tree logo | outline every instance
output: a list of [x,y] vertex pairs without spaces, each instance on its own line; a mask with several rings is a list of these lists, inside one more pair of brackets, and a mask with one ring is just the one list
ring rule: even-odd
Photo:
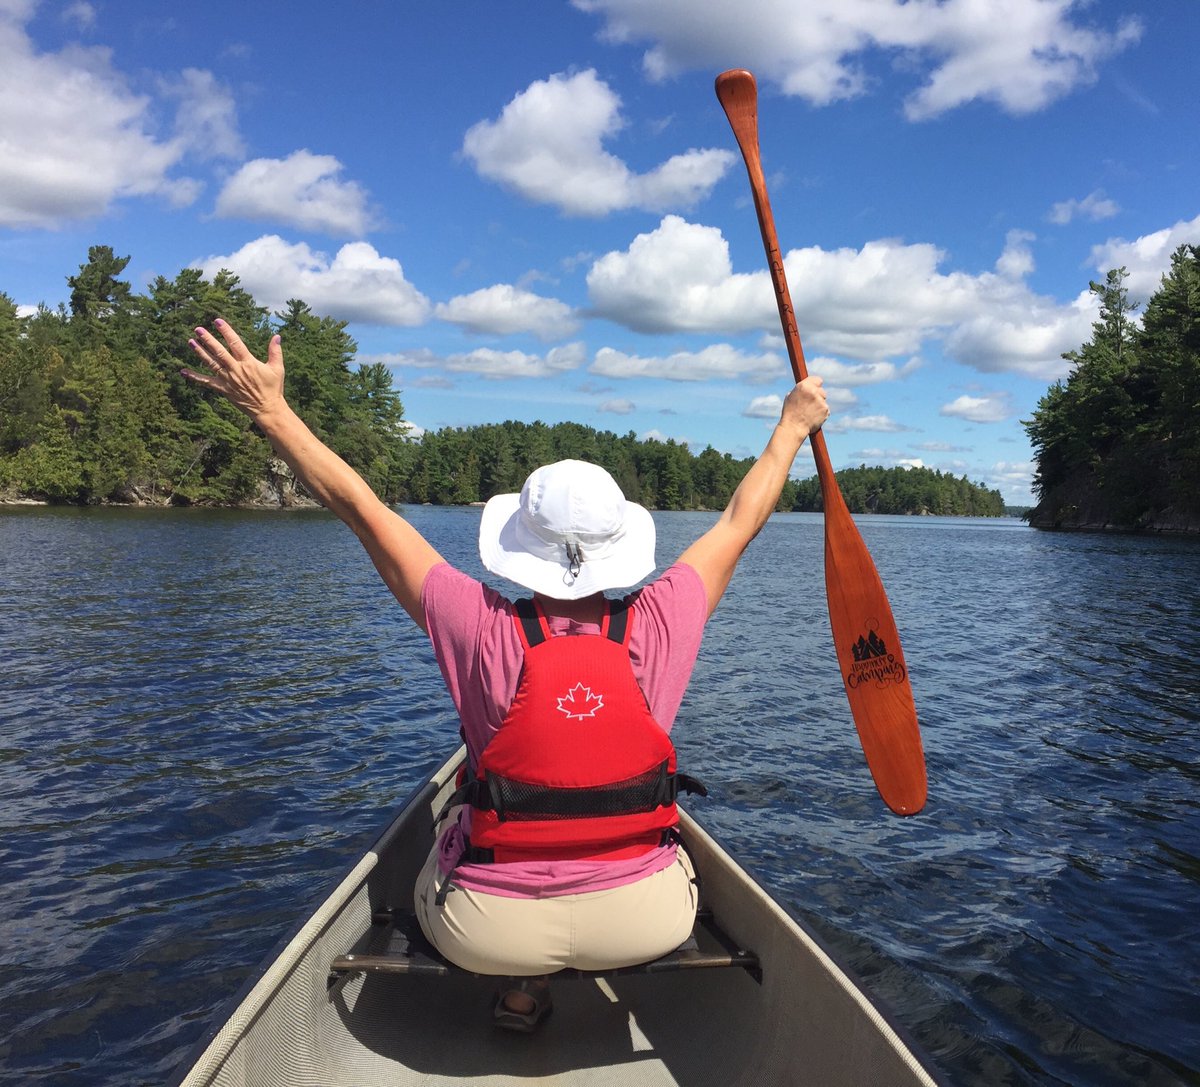
[[875,628],[875,622],[870,621],[868,633],[859,637],[850,647],[853,661],[850,672],[845,677],[846,686],[853,691],[863,684],[874,681],[877,687],[882,688],[888,683],[903,683],[906,677],[905,665],[893,654],[889,652],[886,644]]
[[604,705],[602,696],[595,694],[581,683],[577,684],[557,700],[557,708],[571,720],[578,720],[595,716],[598,710]]

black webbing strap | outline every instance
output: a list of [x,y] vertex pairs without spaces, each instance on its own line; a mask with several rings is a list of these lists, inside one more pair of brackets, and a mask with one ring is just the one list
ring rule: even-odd
[[629,619],[629,611],[628,604],[624,601],[609,601],[609,620],[607,636],[610,640],[618,644],[624,644],[625,636]]
[[649,812],[659,807],[675,803],[679,792],[707,796],[706,787],[697,779],[685,773],[668,773],[668,764],[665,760],[654,770],[623,781],[601,786],[563,788],[525,782],[492,773],[467,794],[468,801],[481,810],[494,810],[501,821],[519,821],[616,816]]
[[[531,647],[542,643],[546,638],[534,601],[528,597],[514,601],[514,609],[523,629],[526,642]],[[629,621],[629,607],[626,601],[607,601],[609,610],[608,639],[618,644],[624,644]]]
[[523,629],[526,642],[531,647],[542,643],[546,638],[537,610],[532,599],[528,598],[524,598],[514,601],[514,608]]
[[[490,864],[495,863],[495,849],[479,847],[472,844],[468,837],[464,837],[464,849],[458,860],[456,865],[475,864]],[[682,844],[681,836],[675,826],[662,831],[659,841],[659,846],[664,847],[673,843]]]

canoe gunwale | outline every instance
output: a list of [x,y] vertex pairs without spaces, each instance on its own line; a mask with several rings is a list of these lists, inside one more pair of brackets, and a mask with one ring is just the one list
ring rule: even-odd
[[445,779],[444,772],[453,766],[463,753],[461,747],[449,761],[432,761],[423,772],[421,781],[411,790],[382,831],[378,833],[365,853],[341,875],[323,884],[310,900],[313,909],[281,937],[235,993],[218,1005],[204,1034],[192,1047],[167,1087],[183,1087],[204,1081],[199,1075],[201,1068],[216,1068],[228,1057],[240,1036],[269,1002],[280,982],[315,942],[323,930],[339,913],[365,883],[392,841],[408,822],[414,809],[419,807],[426,796],[432,801]]
[[[890,1036],[912,1070],[931,1087],[950,1087],[907,1028],[886,1004],[873,997],[869,988],[853,968],[844,963],[836,951],[806,923],[787,912],[766,889],[752,867],[732,860],[733,854],[720,839],[701,824],[696,817],[681,808],[681,831],[690,848],[695,849],[698,843],[705,843],[718,854],[728,859],[732,870],[752,885],[758,893],[758,901],[769,911],[780,926],[791,931],[824,968],[826,974],[831,977],[882,1034]],[[730,919],[729,934],[740,943],[741,937]]]
[[[703,905],[711,909],[731,943],[761,957],[762,971],[749,985],[763,994],[758,1014],[765,1012],[774,1026],[738,1018],[747,1029],[779,1032],[784,1036],[801,1024],[827,1063],[831,1052],[845,1052],[850,1065],[889,1070],[881,1082],[912,1087],[938,1087],[945,1083],[908,1032],[808,925],[790,915],[773,899],[753,873],[740,865],[716,838],[682,807],[680,829],[701,877]],[[371,924],[376,912],[411,904],[411,867],[415,848],[428,852],[428,843],[412,834],[426,818],[431,828],[439,793],[447,791],[464,751],[461,747],[446,762],[432,765],[379,835],[343,876],[327,885],[313,912],[285,935],[235,996],[222,1003],[204,1035],[191,1049],[170,1087],[197,1087],[217,1083],[259,1083],[246,1072],[279,1014],[278,1000],[288,1000],[298,984],[338,1003],[347,982],[370,974],[346,973],[330,988],[329,968]],[[785,1082],[772,1073],[771,1061],[754,1052],[744,1070],[759,1077],[736,1081],[752,1083]],[[663,992],[690,1001],[693,989],[675,990],[671,978],[712,974],[711,970],[658,972]],[[852,1050],[841,1051],[816,1042],[832,1031],[847,1032]],[[873,1079],[824,1076],[812,1082],[862,1083]],[[852,1048],[872,1036],[867,1057],[854,1055]],[[461,971],[449,971],[435,986],[449,985]],[[644,982],[606,972],[613,982]],[[670,1062],[672,1042],[662,1053]],[[734,969],[732,975],[745,975],[751,971]],[[817,1050],[805,1049],[806,1059]]]

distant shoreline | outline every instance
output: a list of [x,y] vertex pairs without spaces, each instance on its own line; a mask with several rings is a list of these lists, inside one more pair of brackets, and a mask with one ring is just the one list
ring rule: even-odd
[[[321,504],[309,498],[296,497],[287,503],[268,500],[230,504],[202,503],[172,503],[168,501],[131,501],[65,502],[23,497],[0,496],[0,509],[13,508],[103,509],[132,510],[225,510],[268,511],[325,510]],[[992,515],[974,513],[968,514],[937,514],[926,511],[882,514],[863,510],[854,516],[917,518],[984,519],[999,521],[1022,521],[1018,514],[1008,513]],[[486,504],[480,501],[458,504],[444,504],[400,501],[393,503],[393,507],[434,506],[441,508],[453,508],[458,505],[464,508],[481,508]],[[651,512],[713,513],[720,514],[720,510],[700,507],[684,510],[662,510],[650,506]],[[785,510],[778,513],[811,513],[820,516],[822,511]]]
[[313,500],[299,499],[286,504],[278,502],[248,502],[232,504],[150,502],[117,502],[109,500],[94,502],[55,502],[43,499],[25,498],[0,498],[0,509],[11,508],[101,509],[134,510],[242,510],[290,512],[300,510],[325,510],[323,506]]

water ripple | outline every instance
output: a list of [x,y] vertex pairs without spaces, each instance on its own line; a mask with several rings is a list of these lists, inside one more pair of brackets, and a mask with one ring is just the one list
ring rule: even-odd
[[[712,792],[692,807],[792,912],[808,921],[887,1003],[955,1083],[1161,1085],[1200,1082],[1195,994],[1200,985],[1200,921],[1194,907],[1200,875],[1197,716],[1200,550],[1194,542],[1037,534],[1010,523],[864,518],[861,526],[891,596],[918,701],[932,786],[927,810],[904,821],[887,815],[872,789],[845,702],[825,613],[820,519],[790,514],[767,525],[710,625],[676,734],[682,760]],[[22,1084],[161,1083],[221,1003],[454,739],[456,726],[427,642],[383,592],[352,535],[321,512],[274,515],[206,511],[0,510],[0,647],[5,686],[0,711],[0,850],[6,887],[0,915],[0,1072]],[[450,559],[475,574],[478,510],[414,509],[408,513]],[[713,520],[710,514],[659,515],[660,558],[668,561]]]

